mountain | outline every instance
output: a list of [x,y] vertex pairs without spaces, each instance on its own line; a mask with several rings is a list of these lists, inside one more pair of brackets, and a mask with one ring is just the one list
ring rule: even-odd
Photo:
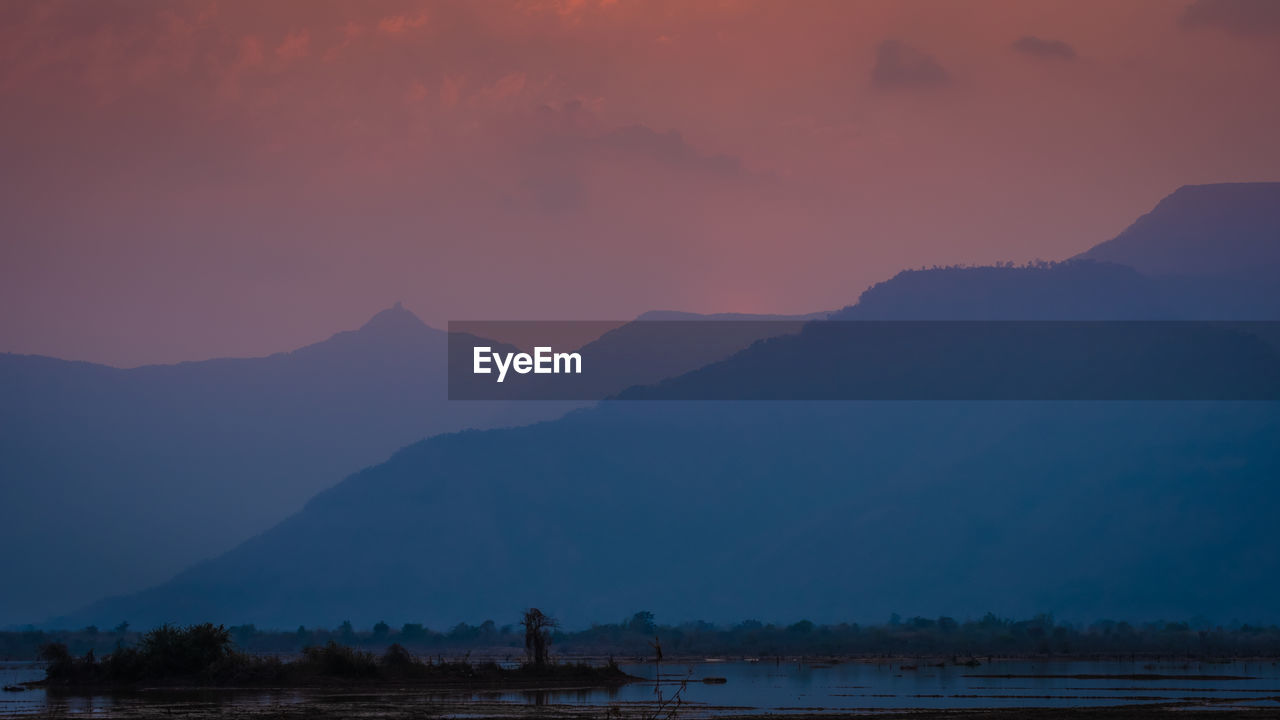
[[318,492],[409,443],[444,431],[526,422],[561,414],[569,405],[530,403],[448,404],[443,379],[447,333],[430,328],[398,304],[375,315],[362,327],[294,351],[253,359],[223,359],[124,369],[29,355],[0,354],[0,460],[5,480],[0,485],[0,547],[5,548],[5,592],[0,593],[0,623],[36,620],[78,606],[95,597],[147,587],[204,557],[215,555],[283,520]]
[[[224,359],[123,369],[36,356],[0,355],[0,389],[10,401],[0,408],[0,458],[7,480],[0,488],[0,547],[20,547],[34,537],[43,538],[38,547],[9,558],[6,575],[15,589],[0,596],[0,623],[29,622],[65,612],[94,598],[145,588],[200,560],[220,553],[282,521],[318,492],[408,444],[442,432],[522,424],[557,416],[581,403],[515,401],[449,402],[446,376],[450,334],[429,327],[400,304],[378,313],[360,328],[299,349],[262,358]],[[733,325],[739,331],[675,354],[651,342],[654,327],[689,323],[635,322],[621,324],[582,348],[591,358],[625,358],[614,375],[595,378],[597,397],[692,370],[786,329],[778,319]],[[465,341],[513,352],[510,346],[467,335]],[[683,312],[682,321],[708,317]]]
[[1082,253],[1079,258],[1127,265],[1147,275],[1165,276],[1255,274],[1260,270],[1274,274],[1280,267],[1280,182],[1266,183],[1236,183],[1184,186],[1162,200],[1152,211],[1141,217],[1119,235]]
[[1160,282],[1124,265],[1079,260],[1028,266],[954,267],[905,271],[866,290],[855,304],[830,314],[834,320],[1155,320],[1185,317],[1178,296],[1168,296]]
[[1089,320],[1221,319],[1260,320],[1280,319],[1280,183],[1235,183],[1181,187],[1118,235],[1062,263],[1040,263],[1028,266],[950,267],[904,271],[864,292],[856,304],[831,314],[831,319],[848,320],[991,320],[1056,319]]
[[1280,401],[1280,323],[1036,321],[909,321],[819,322],[805,325],[798,332],[758,342],[726,359],[651,385],[628,388],[615,397],[625,400],[896,400],[919,401],[961,400],[1022,401]]
[[[415,621],[442,627],[458,621],[505,620],[534,604],[576,626],[648,608],[669,619],[880,619],[889,613],[970,615],[1051,612],[1073,619],[1188,617],[1276,621],[1280,598],[1280,528],[1272,520],[1280,510],[1280,408],[1269,402],[669,402],[611,402],[527,427],[447,434],[415,444],[315,497],[302,511],[245,544],[142,593],[103,600],[63,620],[64,624],[217,620],[274,626]],[[1027,268],[963,268],[903,273],[832,317],[848,319],[1155,319],[1260,312],[1236,294],[1211,307],[1198,288],[1110,262],[1086,261]],[[763,346],[798,342],[784,337],[755,344],[712,366],[732,375]],[[695,379],[711,366],[672,381]],[[1248,265],[1226,257],[1223,268]],[[810,356],[802,344],[791,357]]]
[[864,620],[900,613],[972,615],[1050,611],[1071,619],[1185,617],[1274,620],[1280,592],[1277,527],[1280,418],[1271,404],[1245,404],[701,403],[612,403],[530,427],[444,435],[416,444],[315,498],[303,511],[249,542],[144,593],[102,601],[64,623],[250,622],[270,626],[423,622],[440,629],[461,621],[511,621],[521,607],[536,605],[577,627],[647,608],[666,618]]

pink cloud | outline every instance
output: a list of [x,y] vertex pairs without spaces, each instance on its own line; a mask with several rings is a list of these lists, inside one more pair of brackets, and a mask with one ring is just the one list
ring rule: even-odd
[[423,12],[411,17],[403,15],[398,15],[385,17],[379,20],[377,27],[382,32],[393,35],[400,34],[409,30],[422,28],[427,24],[428,16]]
[[304,29],[296,32],[290,31],[275,49],[275,56],[286,63],[306,57],[310,51],[310,34],[308,30]]

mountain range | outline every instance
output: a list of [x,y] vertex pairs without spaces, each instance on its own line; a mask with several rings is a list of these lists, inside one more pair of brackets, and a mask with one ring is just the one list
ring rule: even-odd
[[469,427],[488,427],[552,417],[569,406],[550,404],[448,404],[443,380],[447,334],[424,324],[398,304],[379,313],[360,328],[290,352],[260,358],[212,360],[126,369],[26,355],[0,354],[0,458],[6,479],[0,486],[0,547],[12,549],[5,557],[6,592],[0,593],[0,622],[28,621],[67,611],[100,595],[124,592],[158,582],[200,559],[215,555],[285,519],[318,492],[421,437]]
[[[100,596],[130,591],[162,581],[195,562],[219,554],[284,520],[315,494],[415,440],[449,431],[517,425],[558,416],[582,402],[450,402],[445,380],[449,333],[429,327],[397,302],[359,328],[293,351],[260,358],[221,359],[124,369],[39,356],[0,354],[0,390],[8,401],[0,409],[0,461],[5,468],[5,482],[0,485],[0,547],[20,547],[41,536],[41,545],[10,557],[5,574],[10,587],[0,598],[0,623],[29,621],[67,612]],[[637,383],[657,381],[723,357],[781,329],[784,316],[761,316],[748,332],[666,358],[625,325],[587,343],[588,353],[631,356],[614,377],[598,378],[599,393],[607,395]],[[697,320],[704,317],[689,313],[660,313],[673,320]],[[515,350],[502,342],[483,341],[500,349]]]
[[[147,591],[110,598],[58,619],[59,624],[217,621],[277,625],[423,621],[437,625],[505,617],[534,604],[579,625],[649,608],[668,618],[739,619],[750,616],[831,620],[881,618],[891,612],[936,614],[1056,612],[1069,618],[1191,616],[1274,620],[1280,598],[1274,517],[1280,509],[1280,415],[1274,403],[612,402],[530,426],[444,434],[414,444],[313,497],[299,512],[221,556],[201,562]],[[1181,188],[1114,240],[1098,245],[1073,262],[1026,267],[950,268],[905,272],[867,291],[835,319],[1280,319],[1274,260],[1280,241],[1280,183]],[[263,422],[261,442],[274,431],[304,437],[314,430],[278,415]],[[732,370],[756,345],[715,363]],[[281,455],[309,468],[319,461]]]

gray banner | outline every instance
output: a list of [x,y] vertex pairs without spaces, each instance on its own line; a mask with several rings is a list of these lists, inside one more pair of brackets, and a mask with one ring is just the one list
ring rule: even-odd
[[618,322],[558,321],[479,321],[449,323],[449,397],[454,400],[990,400],[1280,400],[1280,322],[1138,321],[765,321],[681,320]]

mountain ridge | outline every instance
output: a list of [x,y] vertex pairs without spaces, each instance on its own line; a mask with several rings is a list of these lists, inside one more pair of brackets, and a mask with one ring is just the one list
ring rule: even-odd
[[1098,244],[1075,257],[1124,264],[1150,275],[1219,275],[1250,272],[1262,267],[1275,271],[1280,265],[1280,182],[1185,185],[1164,198],[1149,212],[1140,217],[1116,237]]
[[[1077,619],[1212,616],[1273,620],[1280,596],[1278,558],[1257,551],[1280,542],[1273,518],[1280,510],[1280,492],[1271,481],[1280,470],[1280,414],[1272,403],[606,403],[554,420],[518,428],[452,433],[421,441],[316,496],[297,514],[249,542],[143,593],[100,601],[65,622],[213,620],[264,625],[335,624],[344,619],[447,623],[504,617],[533,603],[575,624],[612,619],[646,606],[666,618],[736,619],[764,615],[844,620],[907,614],[1055,613]],[[1020,317],[1060,318],[1105,309],[1104,319],[1203,312],[1202,286],[1172,283],[1113,262],[1069,262],[1045,267],[903,272],[832,317],[956,319],[1007,308]],[[1248,311],[1254,306],[1224,303],[1211,312]]]
[[222,358],[126,368],[33,355],[0,354],[0,389],[7,400],[0,412],[0,451],[9,477],[0,488],[0,544],[13,547],[55,528],[55,533],[40,551],[9,560],[10,588],[0,599],[0,621],[15,622],[70,609],[104,592],[117,593],[155,583],[199,559],[219,553],[291,514],[317,491],[423,437],[469,426],[494,427],[557,415],[570,405],[534,404],[448,407],[443,379],[447,337],[399,305],[382,311],[356,330],[342,331],[304,347],[255,358]]

